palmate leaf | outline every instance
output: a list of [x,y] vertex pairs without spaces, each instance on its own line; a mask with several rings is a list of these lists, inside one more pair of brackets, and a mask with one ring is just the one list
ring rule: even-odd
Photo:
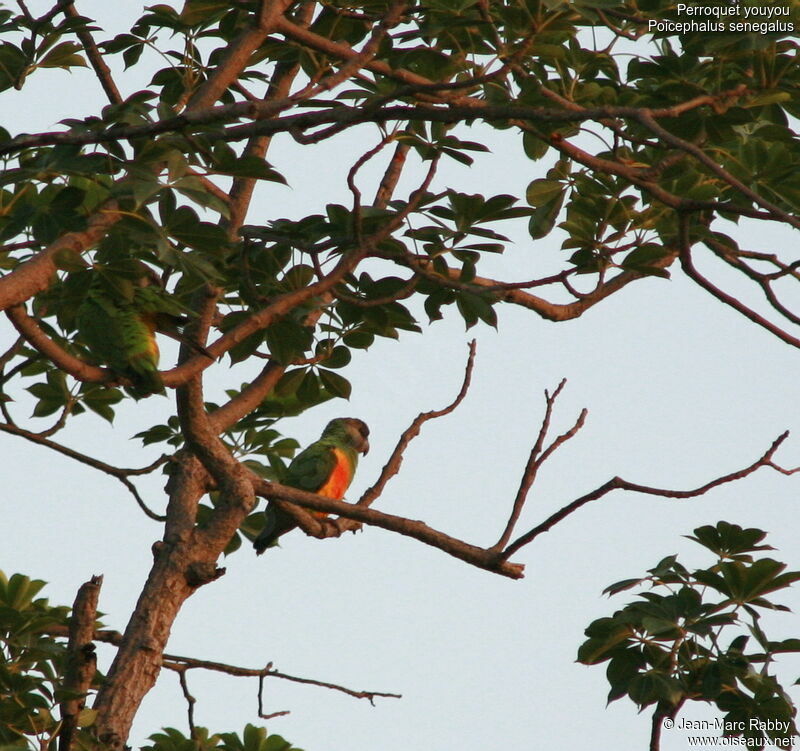
[[789,585],[800,579],[800,572],[784,572],[787,565],[771,559],[761,559],[750,564],[740,561],[728,561],[720,563],[716,568],[718,572],[706,571],[696,571],[693,576],[702,583],[712,587],[739,603],[755,603],[765,595]]
[[[781,609],[764,596],[800,580],[800,572],[786,572],[787,565],[769,558],[752,560],[752,551],[772,549],[763,542],[765,533],[720,521],[716,526],[699,527],[691,538],[720,557],[710,568],[689,572],[674,555],[664,558],[642,579],[625,579],[604,590],[612,595],[644,584],[652,587],[612,616],[595,620],[586,630],[587,639],[578,650],[578,660],[588,665],[608,661],[607,676],[610,686],[608,702],[627,696],[642,709],[657,703],[661,711],[666,707],[680,707],[687,699],[711,702],[726,714],[726,720],[753,728],[753,739],[760,739],[794,733],[794,707],[777,678],[767,672],[774,654],[800,652],[800,639],[770,640],[764,630],[757,608]],[[752,637],[762,651],[747,652]],[[719,592],[726,598],[721,601],[705,599]],[[769,727],[782,729],[773,736],[766,731]],[[743,626],[751,635],[740,633]],[[753,666],[763,666],[759,673]],[[726,635],[730,642],[724,647]]]
[[693,534],[686,537],[702,545],[721,557],[726,557],[739,554],[774,549],[770,546],[758,544],[767,536],[765,531],[754,528],[744,529],[738,525],[720,521],[715,526],[707,525],[695,529]]

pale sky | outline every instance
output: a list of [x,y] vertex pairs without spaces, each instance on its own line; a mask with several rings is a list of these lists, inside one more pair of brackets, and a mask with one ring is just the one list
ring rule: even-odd
[[[643,574],[663,557],[679,551],[689,567],[711,565],[701,548],[681,536],[720,519],[767,530],[777,558],[798,569],[797,479],[763,469],[744,481],[723,487],[698,500],[676,501],[618,493],[585,507],[513,558],[527,566],[525,579],[513,581],[479,570],[415,541],[375,529],[320,542],[296,532],[259,559],[248,546],[223,563],[228,573],[187,601],[173,630],[168,652],[256,668],[270,661],[282,672],[363,689],[401,693],[403,699],[378,699],[375,706],[330,691],[273,680],[267,683],[266,711],[292,710],[265,725],[306,751],[512,748],[541,746],[646,749],[651,720],[625,699],[606,707],[605,668],[574,663],[585,626],[629,602],[630,592],[609,600],[600,593],[611,582]],[[453,308],[443,320],[395,341],[379,340],[343,373],[354,383],[351,401],[335,400],[277,427],[307,445],[333,416],[357,416],[370,424],[372,450],[361,464],[348,498],[354,499],[375,480],[401,432],[419,412],[447,405],[460,388],[469,339],[478,338],[473,388],[455,414],[426,424],[376,508],[415,519],[479,545],[493,542],[502,530],[544,410],[543,391],[569,379],[555,410],[552,436],[570,427],[584,405],[590,412],[585,428],[546,464],[531,493],[519,532],[615,475],[647,485],[687,489],[752,463],[784,429],[800,430],[796,400],[799,354],[711,298],[674,269],[673,280],[640,280],[572,322],[551,324],[520,308],[499,306],[499,332],[481,325],[468,332]],[[46,580],[51,603],[71,604],[78,586],[94,574],[105,574],[99,605],[106,625],[122,631],[151,563],[150,545],[161,535],[118,482],[51,452],[0,433],[6,476],[0,495],[4,529],[11,530],[0,568]],[[286,136],[278,138],[268,158],[292,186],[266,185],[251,208],[250,223],[320,211],[326,202],[349,202],[345,169],[370,143],[354,134],[300,153]],[[54,128],[61,118],[84,116],[103,104],[102,93],[88,72],[53,71],[0,96],[0,123],[12,131]],[[81,415],[57,439],[119,466],[144,466],[160,453],[160,447],[143,448],[132,435],[172,413],[166,398],[154,397],[119,412],[113,428],[94,415]],[[433,188],[520,195],[546,168],[525,158],[511,131],[468,130],[493,148],[470,169],[454,164],[442,169]],[[240,731],[248,721],[258,725],[255,681],[190,671],[196,723],[215,731]],[[532,243],[522,221],[509,232],[516,242],[484,272],[505,279],[528,279],[559,262],[561,235]],[[187,732],[185,704],[175,675],[165,670],[138,716],[131,741],[136,746],[165,724]],[[115,34],[141,13],[141,5],[81,0],[78,9]],[[743,224],[741,246],[779,252],[793,239]],[[207,371],[210,398],[248,377],[222,363]],[[782,613],[763,618],[770,637],[797,636],[797,616]],[[150,506],[163,510],[162,476],[140,483]],[[800,442],[793,434],[776,457],[786,466],[800,465]],[[788,688],[800,673],[800,661],[784,659],[778,674]],[[664,731],[663,751],[687,749],[685,733]],[[734,292],[745,288],[713,264],[701,266]],[[148,83],[119,74],[117,80],[125,96]],[[711,709],[701,704],[682,711],[685,717],[714,719]],[[369,196],[376,171],[363,173],[362,191]],[[15,338],[7,322],[0,330],[3,349]],[[21,420],[32,408],[22,397],[13,410]],[[43,13],[50,4],[29,2],[32,14]],[[794,592],[781,600],[797,609],[800,597]],[[113,650],[99,645],[106,668]],[[419,170],[399,190],[413,189]]]

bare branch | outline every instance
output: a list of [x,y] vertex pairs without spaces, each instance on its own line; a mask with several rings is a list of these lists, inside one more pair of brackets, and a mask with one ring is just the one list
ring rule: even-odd
[[[402,694],[378,691],[356,690],[334,683],[290,675],[273,669],[273,663],[269,662],[264,668],[246,668],[220,662],[166,653],[163,656],[163,667],[181,674],[192,669],[206,670],[236,677],[276,678],[293,682],[322,687],[341,692],[358,699],[367,698],[372,704],[375,698],[402,698]],[[103,630],[91,630],[88,641],[98,641],[119,646],[123,638],[119,631]],[[54,625],[46,628],[46,633],[53,636],[65,637],[69,635],[69,627]],[[187,701],[195,702],[187,697]],[[93,629],[94,619],[91,623]]]
[[264,713],[263,706],[263,699],[264,679],[263,676],[259,678],[258,698],[258,714],[259,718],[267,720],[277,717],[290,714],[290,710],[285,710],[268,713]]
[[190,693],[186,676],[189,666],[175,666],[165,664],[164,667],[168,667],[177,673],[182,691],[184,697],[187,703],[188,725],[191,739],[196,739],[196,730],[194,722],[194,707],[196,703],[196,698]]
[[[518,580],[524,576],[524,565],[512,563],[500,558],[497,552],[473,545],[434,529],[423,522],[381,512],[366,506],[339,501],[266,481],[254,474],[250,477],[258,495],[272,499],[282,499],[300,507],[338,516],[401,534],[418,540],[479,568]],[[321,529],[319,533],[311,533],[322,538],[340,536],[342,531],[337,522],[324,519],[317,524]]]
[[202,669],[237,677],[254,677],[263,678],[272,677],[308,685],[313,685],[338,691],[359,699],[364,698],[369,699],[372,704],[375,697],[395,698],[403,698],[400,694],[375,691],[355,690],[333,683],[289,675],[273,669],[273,663],[269,663],[263,668],[258,669],[241,667],[219,662],[181,656],[164,654],[164,666],[179,673],[189,669]]
[[290,681],[308,685],[312,685],[339,691],[357,699],[367,699],[374,706],[374,698],[402,698],[401,694],[383,692],[360,690],[354,690],[335,684],[327,682],[293,676],[276,671],[270,671],[265,674],[265,677],[275,677]]
[[385,136],[378,144],[360,156],[355,162],[349,171],[346,180],[348,186],[353,196],[353,219],[356,242],[361,244],[361,192],[358,188],[355,182],[355,178],[358,172],[366,163],[380,152],[391,140],[391,136]]
[[143,512],[150,518],[159,522],[165,521],[166,517],[158,514],[151,510],[144,502],[134,484],[128,479],[128,475],[136,475],[147,474],[167,461],[169,457],[163,456],[147,467],[139,469],[124,469],[115,467],[81,453],[38,434],[9,423],[0,423],[0,431],[19,436],[31,442],[48,448],[111,476],[120,481],[130,492]]
[[594,490],[580,497],[553,514],[544,521],[518,538],[501,553],[500,558],[506,559],[540,535],[548,531],[558,523],[588,503],[601,498],[613,490],[622,490],[675,499],[687,499],[697,497],[721,485],[744,478],[762,467],[768,467],[785,474],[791,474],[800,471],[800,467],[786,470],[772,461],[776,451],[789,435],[787,430],[777,438],[760,458],[745,468],[712,480],[695,489],[684,491],[651,487],[629,482],[617,476],[612,478]]
[[469,353],[461,388],[455,399],[443,409],[420,413],[402,434],[388,461],[383,468],[376,482],[366,490],[356,504],[368,508],[382,493],[389,480],[399,472],[403,459],[403,455],[410,442],[419,435],[423,424],[428,421],[450,414],[461,404],[470,386],[476,351],[476,340],[471,340],[469,347]]
[[[788,276],[797,279],[797,272],[786,264],[781,263],[773,253],[767,256],[768,260],[780,269],[770,274],[759,273],[749,266],[743,259],[742,254],[736,252],[722,243],[710,237],[704,238],[703,243],[710,248],[718,258],[745,275],[760,286],[764,295],[771,306],[792,324],[800,325],[800,317],[785,306],[779,299],[772,287],[772,281]],[[757,260],[766,260],[762,258]]]
[[545,390],[546,409],[542,424],[526,465],[507,525],[499,540],[492,549],[501,550],[506,546],[516,525],[540,467],[559,446],[574,436],[583,425],[588,411],[583,409],[573,427],[565,433],[557,437],[547,449],[543,451],[544,442],[548,433],[553,409],[556,400],[566,384],[566,379],[562,379],[552,396]]
[[691,254],[691,243],[689,237],[689,217],[682,214],[679,218],[680,228],[680,257],[681,267],[687,276],[717,299],[733,308],[747,318],[770,332],[786,343],[800,349],[800,340],[743,304],[736,298],[725,292],[705,278],[695,267]]

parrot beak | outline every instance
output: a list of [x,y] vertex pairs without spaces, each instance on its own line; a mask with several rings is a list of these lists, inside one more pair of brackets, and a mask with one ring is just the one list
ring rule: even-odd
[[365,438],[362,443],[360,449],[361,453],[366,456],[368,454],[370,447],[368,440]]

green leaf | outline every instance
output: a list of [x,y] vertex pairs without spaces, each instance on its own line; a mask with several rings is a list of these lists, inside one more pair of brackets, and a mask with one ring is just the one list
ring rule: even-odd
[[21,85],[29,60],[22,50],[9,42],[3,42],[0,46],[0,91],[16,86]]
[[531,217],[529,223],[529,232],[532,239],[539,239],[548,235],[555,225],[557,219],[562,207],[566,193],[562,191],[551,200],[538,206]]
[[548,153],[550,146],[547,140],[526,131],[523,134],[523,146],[526,156],[535,161],[540,159]]
[[601,592],[610,596],[632,588],[640,584],[643,580],[639,578],[635,579],[625,579],[608,586]]
[[344,335],[343,338],[344,343],[349,347],[357,349],[367,349],[373,344],[375,337],[373,333],[361,330],[354,330]]
[[319,398],[320,386],[319,380],[315,373],[309,367],[306,371],[304,376],[297,389],[296,395],[301,402],[309,403],[314,403]]
[[278,396],[283,397],[291,396],[296,393],[305,376],[306,372],[305,368],[299,368],[287,371],[278,381],[275,387],[275,392]]
[[338,369],[346,366],[350,363],[352,356],[348,347],[342,346],[337,346],[330,348],[318,348],[317,355],[324,355],[324,359],[320,361],[319,365],[324,368]]
[[267,162],[267,161],[254,156],[244,156],[216,163],[214,170],[216,173],[239,177],[253,178],[273,182],[277,182],[286,185],[287,183],[284,177]]
[[325,370],[319,370],[319,377],[322,384],[325,389],[334,396],[349,399],[352,389],[352,387],[349,381],[337,373]]
[[311,346],[313,339],[313,330],[309,327],[304,326],[291,320],[281,319],[270,326],[266,331],[266,340],[271,356],[281,364],[288,365],[303,355]]
[[738,525],[720,521],[714,526],[708,525],[696,528],[693,535],[687,537],[710,550],[722,558],[740,554],[764,550],[772,550],[772,546],[759,544],[767,536],[765,531],[755,528],[744,529]]
[[540,178],[532,181],[528,186],[526,192],[526,200],[531,206],[540,207],[552,202],[564,192],[564,184],[558,181]]
[[38,67],[47,68],[59,67],[67,69],[78,66],[88,67],[86,62],[80,53],[82,48],[78,43],[70,41],[66,41],[58,44],[46,53],[44,57],[37,62]]
[[169,225],[165,228],[174,238],[188,247],[213,253],[218,252],[226,248],[228,244],[227,235],[221,226],[201,221],[193,210],[182,205],[176,209],[171,218]]

